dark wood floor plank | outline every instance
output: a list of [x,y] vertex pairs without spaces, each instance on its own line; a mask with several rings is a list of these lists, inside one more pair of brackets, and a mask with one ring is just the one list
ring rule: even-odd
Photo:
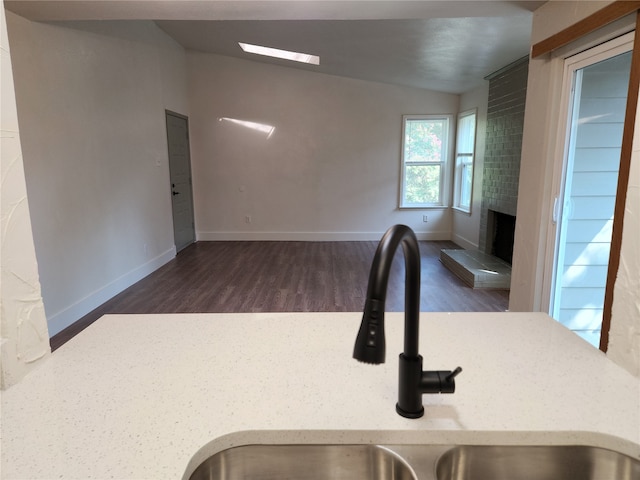
[[[53,351],[103,315],[113,313],[148,314],[159,313],[314,312],[362,311],[365,299],[369,270],[378,242],[198,242],[181,251],[174,259],[158,270],[121,293],[50,339]],[[454,243],[446,241],[420,242],[421,258],[421,311],[505,311],[508,306],[509,291],[504,290],[475,290],[468,287],[440,263],[439,255],[441,248],[457,248]],[[387,311],[404,311],[404,268],[401,249],[394,256],[388,287],[386,307]]]

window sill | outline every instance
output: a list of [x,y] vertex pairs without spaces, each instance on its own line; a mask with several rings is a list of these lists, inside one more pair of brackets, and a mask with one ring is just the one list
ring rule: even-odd
[[470,208],[469,210],[458,207],[452,207],[452,211],[453,210],[456,212],[467,215],[467,216],[471,216],[471,212]]
[[402,206],[402,205],[397,208],[400,210],[437,210],[435,209],[443,210],[451,208],[449,206],[441,205],[428,205],[406,206]]

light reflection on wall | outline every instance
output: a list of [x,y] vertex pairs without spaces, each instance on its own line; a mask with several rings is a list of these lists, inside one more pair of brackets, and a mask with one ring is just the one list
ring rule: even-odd
[[221,122],[225,121],[251,129],[259,132],[265,134],[267,139],[271,137],[275,131],[275,126],[249,121],[237,119],[226,117],[220,117],[218,120]]

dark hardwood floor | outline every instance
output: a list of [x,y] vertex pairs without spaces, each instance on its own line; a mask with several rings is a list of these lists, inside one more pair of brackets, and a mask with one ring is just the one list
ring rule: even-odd
[[[135,284],[51,338],[51,348],[55,350],[103,315],[111,313],[141,314],[210,312],[215,313],[244,312],[304,312],[359,311],[363,309],[370,265],[378,243],[373,241],[347,242],[256,242],[198,242],[186,248],[171,261],[155,272]],[[473,289],[467,286],[440,263],[438,254],[442,248],[457,248],[454,243],[447,241],[424,241],[420,243],[421,257],[421,311],[503,311],[507,309],[509,294],[508,290],[495,290]],[[387,311],[404,311],[404,267],[400,248],[394,260],[389,281],[386,306]]]

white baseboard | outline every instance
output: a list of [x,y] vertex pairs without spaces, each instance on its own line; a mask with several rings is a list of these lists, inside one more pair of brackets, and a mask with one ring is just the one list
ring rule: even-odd
[[[376,241],[380,240],[384,232],[379,232],[197,232],[197,240],[200,241]],[[450,232],[415,232],[418,240],[450,240]]]
[[479,245],[470,241],[464,237],[456,234],[453,234],[451,239],[453,242],[467,250],[478,250],[479,246]]
[[140,266],[121,276],[82,299],[48,318],[47,320],[50,337],[58,333],[71,325],[79,319],[104,303],[135,283],[156,270],[171,260],[176,256],[176,251],[175,246]]

